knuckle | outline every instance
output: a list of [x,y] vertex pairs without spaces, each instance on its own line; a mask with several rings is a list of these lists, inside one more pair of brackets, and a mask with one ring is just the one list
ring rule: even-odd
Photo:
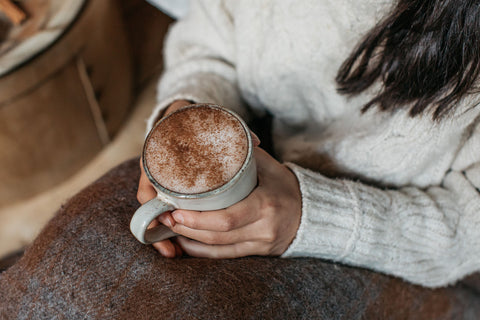
[[263,239],[266,243],[271,244],[275,242],[277,238],[277,232],[274,231],[276,230],[270,229],[266,229],[263,235]]
[[230,215],[224,215],[221,220],[220,223],[220,230],[223,231],[230,231],[233,229],[234,229],[236,222],[235,224],[235,219]]
[[210,245],[212,245],[219,244],[219,240],[217,235],[213,233],[208,233],[203,240],[204,243]]
[[187,227],[193,229],[198,229],[199,225],[196,219],[190,215],[186,213],[184,213],[183,216],[183,221],[184,222],[180,223]]
[[261,209],[262,209],[266,211],[275,212],[278,208],[280,205],[277,199],[269,197],[265,199],[264,200],[261,207]]
[[270,244],[264,243],[262,244],[264,245],[259,246],[257,249],[259,255],[264,256],[270,256],[272,253],[273,248]]

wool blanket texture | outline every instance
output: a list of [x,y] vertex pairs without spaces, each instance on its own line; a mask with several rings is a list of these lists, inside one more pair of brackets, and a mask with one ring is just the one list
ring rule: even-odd
[[0,319],[264,319],[480,319],[480,278],[477,273],[451,287],[429,289],[407,283],[399,279],[362,269],[345,266],[312,258],[293,259],[269,257],[249,257],[238,259],[215,260],[186,257],[171,259],[162,258],[152,247],[140,244],[129,232],[129,221],[137,207],[136,194],[139,175],[138,159],[132,159],[117,167],[68,201],[48,224],[18,262],[0,275]]

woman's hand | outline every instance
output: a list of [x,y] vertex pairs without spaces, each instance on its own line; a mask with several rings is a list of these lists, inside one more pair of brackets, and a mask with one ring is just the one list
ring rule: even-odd
[[[257,162],[258,180],[258,185],[247,198],[232,206],[222,210],[201,212],[177,209],[170,214],[160,216],[158,220],[170,227],[175,232],[181,235],[177,237],[176,242],[184,252],[192,256],[218,258],[231,258],[252,255],[281,255],[288,247],[296,235],[300,223],[301,213],[301,195],[296,177],[289,169],[275,160],[263,150],[255,147],[255,157]],[[169,257],[178,255],[181,251],[173,245],[171,247],[162,242],[154,245],[162,255]]]
[[[182,235],[172,239],[154,243],[153,245],[164,257],[173,257],[181,255],[185,252],[193,256],[225,258],[252,255],[281,255],[288,247],[295,236],[300,222],[301,210],[301,197],[297,180],[294,174],[286,167],[278,162],[261,149],[256,147],[255,154],[259,183],[252,193],[244,200],[228,208],[216,211],[202,212],[179,210],[162,214],[148,227],[153,227],[160,222],[169,227],[175,232]],[[146,175],[140,159],[141,174],[137,194],[138,201],[142,204],[156,197],[156,192]],[[171,104],[164,113],[164,116],[192,103],[184,100],[179,100]],[[253,144],[258,147],[260,141],[252,132]]]
[[[137,199],[141,205],[152,199],[156,196],[156,192],[145,173],[142,163],[142,159],[140,159],[140,164],[141,174],[138,187],[137,194]],[[163,255],[167,257],[174,257],[182,254],[180,247],[176,243],[169,240],[166,240],[161,242],[154,244],[155,248]],[[181,108],[191,104],[191,102],[186,100],[177,100],[168,107],[163,114],[163,117]],[[168,226],[168,222],[175,223],[169,212],[163,213],[162,221]],[[155,220],[149,227],[153,227],[159,224]]]
[[[152,199],[156,196],[156,192],[146,175],[144,171],[142,163],[142,159],[140,159],[141,176],[140,177],[139,184],[137,192],[137,200],[142,204]],[[163,114],[164,117],[171,113],[181,108],[191,104],[191,102],[186,100],[178,100],[174,102],[167,108]]]

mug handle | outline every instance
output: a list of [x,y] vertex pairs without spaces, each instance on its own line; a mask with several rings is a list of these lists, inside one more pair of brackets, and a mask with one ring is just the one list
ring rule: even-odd
[[143,244],[149,244],[167,239],[177,235],[177,234],[161,223],[158,226],[148,229],[148,227],[155,218],[167,211],[171,211],[175,209],[172,205],[157,198],[153,198],[138,208],[132,218],[130,224],[130,229],[134,236]]

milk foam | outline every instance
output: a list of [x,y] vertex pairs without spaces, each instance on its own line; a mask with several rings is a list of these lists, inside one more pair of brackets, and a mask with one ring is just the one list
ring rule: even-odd
[[246,158],[248,150],[247,134],[239,121],[232,115],[219,109],[205,106],[198,106],[181,110],[164,119],[149,136],[146,144],[145,157],[149,172],[158,183],[168,189],[180,193],[196,194],[214,190],[232,179],[242,166]]

